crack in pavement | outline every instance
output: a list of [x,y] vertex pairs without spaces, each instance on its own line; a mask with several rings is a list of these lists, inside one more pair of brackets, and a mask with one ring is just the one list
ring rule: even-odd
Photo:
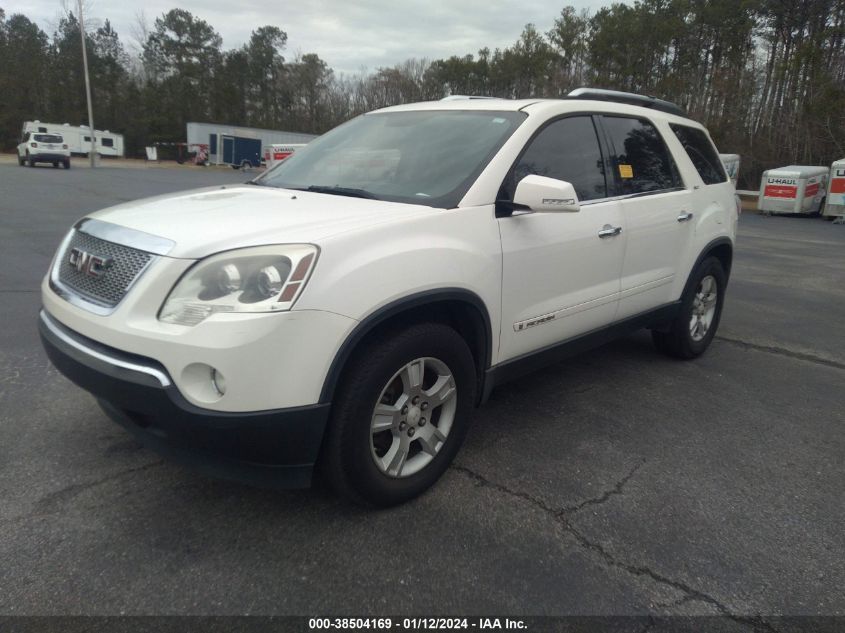
[[558,512],[565,515],[573,514],[590,505],[599,505],[605,503],[610,497],[622,494],[623,489],[628,482],[645,463],[645,458],[631,469],[631,471],[621,479],[617,483],[613,488],[602,493],[599,497],[589,498],[577,504],[561,508]]
[[[636,577],[647,577],[658,583],[675,589],[691,599],[698,600],[714,607],[724,616],[740,624],[752,627],[752,630],[776,633],[776,629],[760,616],[741,616],[733,614],[728,608],[716,598],[694,588],[684,582],[667,577],[645,566],[639,566],[619,560],[612,554],[599,544],[591,541],[571,523],[569,516],[575,512],[566,508],[554,509],[541,499],[523,491],[512,490],[501,484],[497,483],[466,467],[455,464],[451,469],[464,474],[481,486],[489,488],[504,494],[527,502],[550,516],[584,549],[596,554],[609,566],[622,570]],[[643,462],[640,463],[610,491],[595,499],[593,504],[602,503],[611,497],[617,489],[621,495],[621,489]],[[573,507],[589,505],[587,501]]]
[[94,481],[77,484],[72,484],[46,495],[35,502],[36,511],[40,510],[43,513],[47,514],[53,511],[57,507],[70,500],[87,490],[120,478],[126,475],[146,470],[163,464],[165,460],[159,460],[140,466],[120,471]]
[[762,345],[728,337],[717,335],[715,339],[747,349],[763,352],[822,365],[838,369],[845,369],[845,362],[838,361],[807,353],[795,351],[782,347]]
[[34,502],[32,511],[1,521],[0,525],[20,522],[29,519],[54,513],[64,504],[73,499],[87,490],[118,479],[130,474],[147,470],[164,464],[166,460],[158,460],[141,466],[120,471],[93,481],[66,486],[56,491],[48,493]]

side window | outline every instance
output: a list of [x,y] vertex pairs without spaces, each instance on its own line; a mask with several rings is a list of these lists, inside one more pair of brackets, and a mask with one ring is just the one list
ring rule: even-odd
[[107,147],[113,147],[113,139],[111,138],[104,137],[100,140],[102,141],[102,146]]
[[516,163],[503,187],[503,198],[512,199],[518,182],[527,175],[539,175],[566,181],[573,184],[579,199],[583,201],[607,197],[604,163],[602,157],[594,124],[590,116],[575,116],[558,120],[545,127],[531,142],[526,150]]
[[604,115],[602,121],[614,154],[611,161],[622,188],[621,194],[631,194],[653,192],[670,189],[681,186],[681,181],[675,164],[660,134],[653,124],[643,119],[608,116]]
[[724,167],[711,141],[702,130],[677,124],[670,124],[671,128],[683,146],[686,152],[702,179],[705,185],[723,183],[728,180]]
[[45,127],[38,127],[38,132],[43,133],[47,133],[47,128]]

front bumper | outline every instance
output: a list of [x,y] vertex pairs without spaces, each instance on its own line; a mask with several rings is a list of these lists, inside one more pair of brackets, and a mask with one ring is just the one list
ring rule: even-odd
[[328,418],[330,403],[309,406],[243,413],[220,412],[201,408],[186,401],[175,386],[164,366],[152,359],[110,348],[69,329],[42,311],[39,321],[39,330],[43,345],[54,366],[74,383],[93,394],[110,417],[128,430],[150,449],[212,475],[267,487],[305,487],[309,485]]

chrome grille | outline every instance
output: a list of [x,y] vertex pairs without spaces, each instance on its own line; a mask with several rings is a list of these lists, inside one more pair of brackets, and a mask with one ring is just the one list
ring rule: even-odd
[[[64,250],[60,255],[57,262],[58,274],[58,281],[63,286],[87,300],[101,306],[112,308],[118,304],[125,295],[129,288],[153,258],[153,254],[104,240],[75,230]],[[72,266],[69,261],[70,252],[75,248],[100,257],[113,259],[113,263],[102,276],[93,276]]]

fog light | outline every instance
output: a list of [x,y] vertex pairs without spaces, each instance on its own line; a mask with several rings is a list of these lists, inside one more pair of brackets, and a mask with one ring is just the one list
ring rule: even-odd
[[215,391],[219,396],[223,396],[225,394],[226,386],[224,375],[214,368],[211,368],[211,380],[212,386]]

